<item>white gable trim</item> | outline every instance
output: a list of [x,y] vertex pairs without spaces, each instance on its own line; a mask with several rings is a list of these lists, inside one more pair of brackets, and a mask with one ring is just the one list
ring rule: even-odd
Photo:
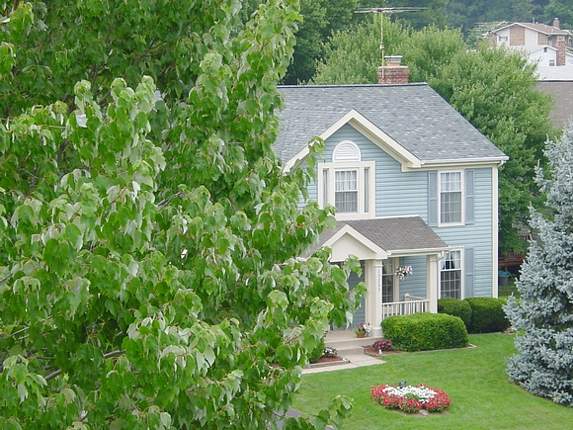
[[[394,158],[403,164],[413,168],[420,167],[420,160],[396,141],[390,136],[376,126],[357,111],[351,110],[332,125],[319,136],[322,140],[326,140],[345,125],[349,124],[367,137]],[[285,163],[284,170],[288,172],[301,160],[305,158],[310,152],[310,148],[313,143],[312,141],[293,157]]]
[[341,238],[345,235],[349,235],[350,236],[374,253],[376,259],[387,259],[389,254],[369,239],[347,224],[335,233],[332,237],[325,241],[322,247],[331,247]]

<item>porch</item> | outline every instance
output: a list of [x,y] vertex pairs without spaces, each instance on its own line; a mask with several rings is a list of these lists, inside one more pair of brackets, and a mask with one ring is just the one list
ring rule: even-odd
[[335,230],[328,232],[322,237],[320,246],[331,247],[331,262],[343,262],[350,256],[354,256],[361,260],[363,271],[362,276],[352,275],[349,281],[351,288],[363,281],[367,290],[361,305],[355,313],[351,327],[338,329],[355,328],[362,324],[370,328],[370,338],[381,336],[382,329],[381,324],[385,318],[398,315],[408,315],[423,312],[437,313],[439,274],[439,261],[447,246],[427,224],[419,217],[403,217],[399,218],[374,219],[339,222]]
[[[363,323],[371,328],[370,336],[380,336],[382,332],[381,325],[383,320],[389,317],[427,312],[436,313],[438,300],[439,252],[433,251],[429,255],[403,255],[399,257],[390,257],[384,260],[363,260],[364,271],[360,281],[365,283],[367,290],[361,306],[355,312],[352,325],[354,328]],[[411,268],[411,274],[402,278],[399,273],[406,268]]]

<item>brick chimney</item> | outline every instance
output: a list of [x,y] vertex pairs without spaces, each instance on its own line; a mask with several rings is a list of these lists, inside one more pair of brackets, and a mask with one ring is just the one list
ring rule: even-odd
[[557,17],[556,16],[553,20],[553,24],[552,24],[554,28],[559,29],[560,29],[560,19]]
[[401,65],[402,56],[384,56],[385,63],[386,64],[378,68],[378,82],[381,84],[408,84],[410,72],[408,66]]
[[566,52],[567,48],[565,36],[561,35],[558,35],[556,41],[557,56],[556,57],[556,66],[565,66],[566,64]]

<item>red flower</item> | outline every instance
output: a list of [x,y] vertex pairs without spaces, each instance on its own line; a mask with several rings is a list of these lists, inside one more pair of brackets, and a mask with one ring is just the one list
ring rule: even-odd
[[371,388],[371,395],[373,399],[388,409],[398,409],[408,413],[415,413],[423,409],[429,412],[442,412],[450,406],[451,402],[447,394],[442,390],[430,387],[423,384],[417,385],[418,388],[425,388],[433,391],[435,395],[426,401],[413,397],[409,397],[397,395],[384,390],[389,387],[398,387],[393,385],[382,384]]

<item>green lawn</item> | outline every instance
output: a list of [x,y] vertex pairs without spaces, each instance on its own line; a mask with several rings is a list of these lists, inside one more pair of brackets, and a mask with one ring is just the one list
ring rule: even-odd
[[[435,352],[405,353],[386,357],[387,364],[350,370],[304,376],[301,391],[295,402],[295,408],[304,413],[311,413],[328,404],[329,399],[341,393],[353,399],[354,406],[352,415],[345,423],[342,429],[381,429],[385,430],[396,429],[465,429],[511,429],[560,430],[573,428],[573,409],[555,404],[550,401],[531,395],[509,381],[505,373],[506,358],[513,353],[513,337],[502,334],[470,335],[470,342],[479,347],[474,349]],[[371,401],[369,391],[371,386],[383,383],[397,383],[404,379],[410,384],[422,383],[444,389],[453,401],[449,411],[441,415],[421,416],[406,416],[398,412],[387,410]]]

